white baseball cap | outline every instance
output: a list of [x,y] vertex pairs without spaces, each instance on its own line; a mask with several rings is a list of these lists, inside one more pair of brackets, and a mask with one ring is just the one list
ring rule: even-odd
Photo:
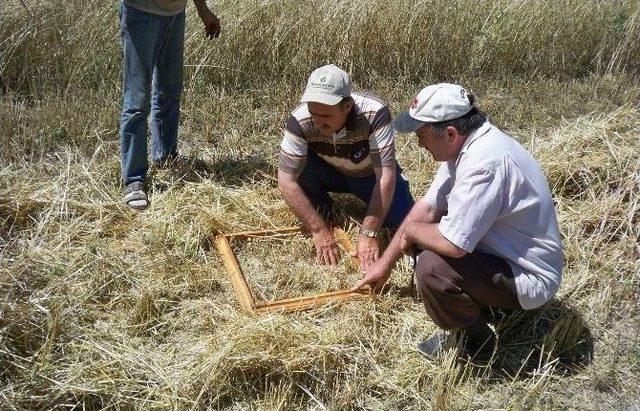
[[331,64],[320,67],[313,71],[309,77],[305,91],[300,101],[303,102],[316,102],[329,105],[336,105],[346,97],[350,97],[351,89],[350,78],[348,74],[337,66]]
[[474,106],[466,90],[459,85],[447,83],[441,83],[425,87],[415,96],[408,111],[402,113],[395,118],[394,125],[397,131],[405,133],[413,132],[428,123],[432,123],[441,122],[458,118],[470,112]]

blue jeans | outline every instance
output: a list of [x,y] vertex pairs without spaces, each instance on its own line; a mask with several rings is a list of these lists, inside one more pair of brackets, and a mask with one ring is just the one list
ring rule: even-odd
[[184,11],[174,16],[161,16],[148,13],[129,7],[120,3],[120,19],[123,53],[123,105],[120,122],[121,176],[124,184],[145,180],[149,165],[147,155],[147,120],[151,112],[152,158],[157,161],[177,154],[177,136],[183,76],[182,72],[183,60],[185,17]]
[[[375,174],[364,177],[353,177],[344,175],[322,159],[313,152],[309,151],[305,167],[298,179],[298,183],[307,196],[314,207],[324,210],[330,208],[333,202],[327,192],[346,193],[353,194],[363,201],[368,204],[376,182]],[[408,181],[402,177],[402,171],[398,164],[396,170],[396,179],[393,200],[385,219],[383,226],[392,229],[398,228],[414,204],[414,200],[409,190]]]

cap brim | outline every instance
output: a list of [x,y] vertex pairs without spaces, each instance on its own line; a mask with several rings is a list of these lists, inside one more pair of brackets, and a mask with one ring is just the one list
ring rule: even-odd
[[302,102],[315,102],[323,104],[331,105],[335,105],[339,103],[343,98],[339,96],[335,96],[322,93],[312,92],[305,92],[300,100]]
[[401,133],[411,133],[415,131],[423,126],[428,123],[417,120],[410,116],[409,111],[402,113],[395,118],[394,123],[395,130]]

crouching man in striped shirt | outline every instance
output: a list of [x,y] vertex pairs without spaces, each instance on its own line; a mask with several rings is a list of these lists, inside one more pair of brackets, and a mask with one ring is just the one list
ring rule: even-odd
[[293,111],[286,124],[279,157],[278,174],[279,188],[285,201],[312,235],[319,263],[334,265],[339,261],[339,251],[329,223],[321,215],[330,210],[333,202],[328,192],[351,193],[367,203],[368,207],[361,228],[356,250],[361,269],[365,270],[379,258],[380,252],[378,234],[383,227],[394,229],[398,227],[414,203],[407,181],[402,177],[400,168],[395,159],[394,139],[395,133],[389,108],[375,97],[363,94],[352,93],[349,75],[333,64],[317,68],[310,76],[299,106]]
[[428,150],[441,165],[426,195],[416,203],[378,262],[368,268],[362,280],[354,286],[354,291],[366,284],[379,288],[388,280],[394,263],[404,253],[418,252],[416,275],[418,292],[431,319],[442,329],[455,331],[451,333],[440,332],[418,345],[419,351],[430,356],[452,341],[463,341],[467,354],[491,353],[495,345],[496,336],[483,317],[483,311],[490,307],[513,309],[532,309],[543,305],[555,295],[560,285],[563,262],[563,252],[557,218],[548,183],[540,166],[527,150],[488,121],[486,115],[474,105],[474,96],[458,85],[442,83],[425,87],[413,100],[410,109],[396,118],[395,125],[400,132],[415,132],[419,146]]

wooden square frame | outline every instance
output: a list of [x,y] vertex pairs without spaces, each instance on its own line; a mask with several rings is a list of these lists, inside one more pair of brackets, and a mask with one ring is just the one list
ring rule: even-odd
[[[252,314],[259,314],[277,311],[290,312],[316,308],[327,304],[343,302],[343,301],[368,298],[372,295],[370,290],[365,290],[354,292],[347,290],[342,290],[299,297],[278,300],[262,303],[257,303],[254,298],[238,261],[230,245],[230,239],[239,238],[265,237],[269,236],[290,234],[302,232],[301,227],[289,227],[285,228],[238,232],[218,235],[215,239],[216,247],[224,262],[225,268],[242,309],[246,312]],[[339,228],[334,228],[333,231],[337,241],[344,251],[348,253],[355,250],[347,233]],[[352,257],[347,264],[358,267],[359,263],[357,257]]]

